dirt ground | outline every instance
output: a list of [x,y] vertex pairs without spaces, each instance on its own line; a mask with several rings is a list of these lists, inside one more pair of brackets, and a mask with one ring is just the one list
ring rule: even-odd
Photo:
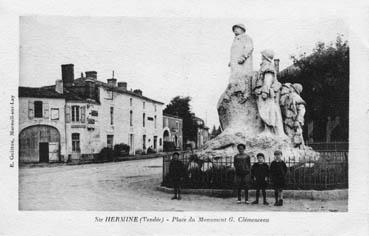
[[[30,168],[26,166],[19,169],[19,210],[52,210],[103,211],[332,211],[347,211],[347,200],[321,201],[285,199],[284,207],[265,206],[261,204],[257,205],[236,204],[235,198],[221,198],[190,194],[184,194],[182,200],[171,200],[172,195],[155,189],[160,185],[162,174],[162,158],[120,162],[80,165],[68,166],[60,165]],[[269,203],[273,203],[273,199],[268,199]]]

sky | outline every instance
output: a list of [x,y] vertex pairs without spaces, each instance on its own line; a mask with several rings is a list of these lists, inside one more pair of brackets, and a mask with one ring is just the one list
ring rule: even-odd
[[229,77],[228,65],[230,49],[234,36],[231,29],[232,25],[242,23],[246,25],[246,32],[254,41],[254,70],[259,70],[260,52],[265,49],[272,49],[275,53],[275,58],[279,58],[281,70],[292,64],[291,55],[298,55],[304,52],[310,53],[318,41],[333,42],[338,34],[348,40],[348,30],[343,19],[329,17],[305,18],[263,18],[253,19],[243,18],[150,18],[128,17],[87,17],[27,16],[20,19],[20,86],[35,87],[54,84],[56,80],[61,79],[61,64],[74,64],[76,78],[83,72],[93,70],[97,71],[98,80],[105,81],[112,76],[113,69],[118,81],[128,82],[128,89],[142,89],[143,95],[168,104],[175,95],[192,97],[191,107],[197,116],[205,120],[207,126],[219,125],[216,107],[219,98],[226,88]]

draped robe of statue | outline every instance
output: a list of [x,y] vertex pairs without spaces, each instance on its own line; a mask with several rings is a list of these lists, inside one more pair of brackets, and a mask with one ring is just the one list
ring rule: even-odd
[[254,92],[257,97],[257,104],[259,115],[264,125],[264,132],[268,132],[275,135],[284,136],[283,124],[281,112],[279,104],[279,98],[281,85],[278,81],[276,77],[276,72],[273,63],[265,59],[264,58],[257,76]]

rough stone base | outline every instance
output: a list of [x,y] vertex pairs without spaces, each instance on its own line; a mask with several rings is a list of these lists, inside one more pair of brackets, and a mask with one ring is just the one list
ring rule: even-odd
[[226,158],[232,158],[237,152],[237,145],[241,143],[245,144],[246,148],[245,152],[255,159],[258,152],[259,153],[263,153],[268,161],[268,158],[273,159],[275,149],[276,150],[281,150],[285,159],[289,159],[296,162],[308,159],[316,159],[319,157],[319,153],[315,152],[311,147],[305,146],[301,148],[293,148],[287,137],[281,137],[270,134],[262,133],[254,137],[247,136],[247,132],[224,132],[215,138],[207,142],[202,149],[199,150],[195,153],[202,159],[209,159],[214,162],[222,162]]

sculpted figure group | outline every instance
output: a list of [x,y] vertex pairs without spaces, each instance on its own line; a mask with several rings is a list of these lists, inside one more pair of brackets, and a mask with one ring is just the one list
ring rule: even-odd
[[[258,114],[263,124],[263,133],[271,134],[283,137],[288,136],[295,147],[300,147],[304,145],[303,136],[302,137],[305,111],[305,102],[300,95],[303,89],[302,85],[297,83],[293,84],[289,83],[281,84],[277,78],[277,73],[274,63],[274,51],[266,49],[261,52],[261,62],[259,71],[253,73],[252,64],[253,42],[249,36],[245,34],[246,30],[244,24],[237,24],[232,27],[235,37],[231,49],[231,54],[229,66],[231,70],[230,83],[233,89],[226,95],[236,94],[240,97],[239,102],[242,103],[250,97],[248,96],[254,96],[257,106]],[[252,75],[252,79],[251,83],[244,82],[246,75]],[[248,84],[251,84],[251,88],[247,88]]]

